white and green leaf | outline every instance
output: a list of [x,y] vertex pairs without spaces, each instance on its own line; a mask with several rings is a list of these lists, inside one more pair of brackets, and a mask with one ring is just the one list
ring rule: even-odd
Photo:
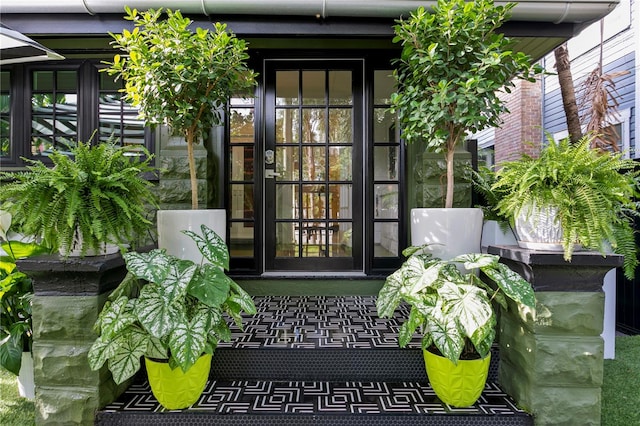
[[148,343],[149,335],[145,333],[132,329],[130,334],[118,336],[117,342],[113,342],[117,347],[116,353],[109,357],[108,365],[114,380],[118,385],[131,377],[140,369],[140,359],[145,353]]
[[141,291],[135,307],[135,314],[144,328],[154,337],[161,339],[169,334],[176,323],[181,320],[181,312],[176,304],[168,304],[159,285],[153,284],[147,284]]
[[502,263],[496,264],[496,269],[491,269],[491,268],[484,270],[485,274],[497,284],[506,296],[517,302],[533,308],[535,307],[535,294],[530,284],[518,274]]
[[491,305],[484,290],[472,285],[458,285],[447,282],[437,291],[441,297],[443,314],[447,317],[452,319],[465,334],[467,336],[472,336],[479,328],[484,327],[490,322],[494,315]]
[[207,313],[200,310],[191,321],[185,321],[176,324],[169,338],[169,346],[172,356],[177,362],[183,371],[187,371],[198,359],[204,351],[207,340],[207,336],[209,328],[209,319]]
[[134,274],[136,277],[144,279],[150,282],[157,283],[163,282],[168,272],[171,259],[164,250],[158,249],[154,249],[147,253],[130,252],[123,254],[128,271]]
[[229,270],[229,255],[227,247],[223,239],[212,230],[203,224],[201,226],[202,236],[199,235],[189,230],[182,230],[183,233],[193,239],[203,256],[214,265],[219,267],[225,270]]
[[230,283],[231,279],[225,274],[223,270],[209,264],[205,264],[200,273],[195,274],[187,289],[188,293],[195,297],[203,303],[210,306],[222,306],[228,298],[231,287]]

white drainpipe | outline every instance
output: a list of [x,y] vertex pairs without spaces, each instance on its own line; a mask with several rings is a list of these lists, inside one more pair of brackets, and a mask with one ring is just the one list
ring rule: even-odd
[[[92,15],[106,13],[123,13],[125,5],[142,10],[161,7],[180,10],[184,13],[209,15],[230,14],[255,15],[284,15],[315,16],[319,18],[334,16],[351,17],[396,18],[406,14],[421,5],[427,7],[434,5],[436,1],[401,0],[232,0],[55,0],[3,0],[0,6],[0,13],[86,13]],[[577,23],[591,22],[603,17],[613,10],[620,0],[542,1],[526,1],[519,1],[513,11],[512,20],[560,23],[566,22]],[[502,5],[507,2],[495,2]]]

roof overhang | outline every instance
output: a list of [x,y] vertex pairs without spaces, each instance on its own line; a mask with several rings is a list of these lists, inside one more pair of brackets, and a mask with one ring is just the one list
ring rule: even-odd
[[[397,18],[421,5],[427,7],[434,5],[436,1],[404,0],[387,0],[383,1],[361,0],[58,0],[54,2],[50,0],[3,0],[0,10],[4,13],[85,13],[93,15],[123,12],[125,6],[142,10],[161,7],[179,9],[186,14],[203,14],[207,16],[225,14],[262,15],[314,16],[325,19],[331,17],[376,17]],[[589,22],[599,19],[609,13],[620,0],[536,1],[523,0],[518,2],[513,11],[513,19],[521,21],[535,21],[559,23],[567,22],[578,23]],[[497,5],[508,3],[497,1]]]
[[[75,37],[106,37],[109,32],[120,32],[124,28],[132,28],[132,23],[123,19],[125,5],[141,10],[162,7],[180,10],[194,20],[196,25],[205,27],[216,21],[226,22],[231,30],[241,37],[253,40],[278,38],[313,39],[333,38],[342,40],[367,39],[386,40],[388,46],[392,37],[394,20],[406,15],[419,6],[431,7],[436,1],[400,0],[374,1],[370,0],[81,0],[3,0],[0,7],[3,22],[23,33],[36,38],[39,42],[57,50],[56,39]],[[524,51],[536,60],[578,33],[589,24],[602,18],[614,9],[620,0],[542,1],[527,1],[518,2],[509,21],[502,28],[506,36],[516,39],[515,49]]]

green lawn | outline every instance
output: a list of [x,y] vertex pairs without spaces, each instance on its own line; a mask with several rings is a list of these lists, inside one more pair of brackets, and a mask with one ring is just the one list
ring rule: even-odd
[[34,403],[19,397],[17,384],[15,376],[0,367],[0,425],[23,426],[34,425],[35,419]]
[[[640,403],[640,336],[625,336],[616,338],[616,360],[604,360],[604,381],[602,395],[602,426],[640,425],[640,411],[638,407]],[[34,424],[34,404],[19,397],[15,377],[0,368],[0,425],[24,426]]]
[[616,337],[616,360],[605,360],[604,367],[604,380],[602,394],[602,426],[640,425],[640,381],[640,336]]

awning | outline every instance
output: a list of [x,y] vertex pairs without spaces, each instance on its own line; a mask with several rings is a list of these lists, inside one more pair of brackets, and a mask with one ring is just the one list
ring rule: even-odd
[[0,23],[0,65],[5,65],[15,63],[50,60],[63,60],[63,56],[49,49],[32,39],[17,31],[11,29]]

